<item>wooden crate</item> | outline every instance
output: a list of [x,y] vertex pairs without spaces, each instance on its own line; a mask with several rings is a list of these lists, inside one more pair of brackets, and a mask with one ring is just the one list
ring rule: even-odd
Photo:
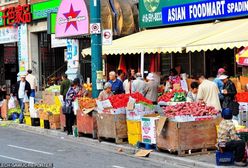
[[97,138],[97,125],[95,113],[93,112],[89,114],[85,114],[81,111],[83,110],[78,110],[77,113],[77,125],[78,133],[87,134],[91,134],[93,138]]
[[1,116],[3,119],[4,120],[8,120],[8,101],[6,100],[4,100],[2,105],[1,108]]
[[176,152],[181,156],[185,155],[186,153],[191,154],[191,151],[197,150],[201,150],[201,152],[207,152],[207,150],[212,148],[213,149],[215,148],[217,136],[216,127],[220,122],[222,120],[218,119],[217,119],[212,120],[199,121],[191,122],[166,122],[161,133],[160,132],[160,136],[157,130],[157,145],[158,149],[161,149],[166,150],[172,152]]
[[111,138],[115,139],[115,142],[118,143],[124,143],[125,139],[126,141],[128,137],[127,132],[126,115],[124,114],[97,114],[97,119],[98,137],[99,141],[101,141],[101,138]]
[[61,106],[60,113],[60,127],[62,131],[65,131],[66,125],[65,116],[62,111],[62,107]]

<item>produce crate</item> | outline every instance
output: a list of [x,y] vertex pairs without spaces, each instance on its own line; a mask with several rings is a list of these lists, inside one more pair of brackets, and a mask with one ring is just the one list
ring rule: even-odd
[[40,119],[40,127],[43,128],[44,128],[44,120]]
[[115,143],[124,143],[127,138],[128,138],[127,133],[126,114],[107,114],[99,113],[96,118],[97,118],[98,137],[99,141],[100,141],[104,138],[110,138],[115,139]]
[[217,150],[216,153],[216,163],[218,166],[223,165],[232,165],[234,162],[234,156],[233,152],[227,152],[221,153],[221,152]]
[[61,106],[60,113],[60,127],[62,131],[65,131],[66,125],[65,116],[62,111],[62,107]]
[[127,120],[127,126],[128,134],[141,135],[141,121],[135,121]]
[[128,143],[135,146],[135,144],[136,146],[138,142],[142,141],[142,135],[140,134],[132,134],[128,133]]
[[60,114],[54,114],[50,116],[49,117],[49,122],[53,123],[60,122]]
[[81,134],[88,134],[92,135],[93,138],[97,138],[97,125],[95,113],[93,112],[89,114],[85,114],[81,111],[83,110],[78,110],[77,113],[77,125],[78,133]]
[[209,149],[215,149],[216,142],[217,136],[216,125],[220,125],[219,124],[221,120],[219,117],[218,119],[208,120],[199,121],[187,122],[174,122],[170,121],[166,122],[165,123],[161,132],[159,133],[158,128],[157,131],[157,145],[158,149],[161,149],[166,150],[172,152],[176,152],[181,156],[188,154],[191,154],[191,152],[200,150],[201,153],[205,152]]
[[49,120],[50,125],[50,129],[52,129],[57,130],[55,129],[60,129],[60,122],[50,122]]
[[44,91],[42,96],[43,98],[43,102],[46,104],[51,104],[49,105],[55,104],[55,97],[60,95],[60,93],[56,92],[54,92]]
[[32,126],[32,124],[31,117],[29,116],[25,116],[24,120],[25,118],[25,124],[31,126]]
[[2,105],[1,108],[1,116],[3,119],[4,120],[8,120],[8,100],[4,100]]

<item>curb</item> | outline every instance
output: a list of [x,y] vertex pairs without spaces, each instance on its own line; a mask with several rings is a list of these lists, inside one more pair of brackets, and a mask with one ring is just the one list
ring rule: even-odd
[[[82,144],[86,144],[93,147],[96,147],[96,143],[98,148],[100,147],[101,149],[110,151],[111,152],[117,152],[121,150],[120,154],[124,154],[132,157],[136,157],[133,155],[140,149],[127,145],[121,144],[117,144],[101,141],[103,142],[99,142],[97,139],[93,139],[84,137],[79,137],[79,138],[71,136],[67,136],[65,132],[62,132],[58,130],[45,129],[38,127],[29,126],[24,124],[11,123],[7,123],[7,127],[17,129],[36,134],[38,134],[46,136],[59,138],[64,140],[76,142]],[[175,164],[179,166],[188,167],[214,168],[217,167],[215,164],[207,163],[202,162],[186,158],[168,154],[164,153],[154,152],[152,152],[148,158],[140,158],[142,159],[164,163]]]

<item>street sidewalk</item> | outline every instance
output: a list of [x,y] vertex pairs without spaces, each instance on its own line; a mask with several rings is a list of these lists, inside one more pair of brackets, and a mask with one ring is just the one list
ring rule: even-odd
[[[67,136],[66,133],[59,130],[44,129],[39,127],[34,127],[23,124],[18,124],[13,122],[7,121],[0,121],[0,126],[13,128],[38,134],[46,136],[56,137],[64,140],[71,141],[83,144],[85,144],[89,145],[93,147],[97,146],[99,149],[117,152],[119,151],[120,153],[128,155],[132,157],[136,157],[134,155],[138,150],[138,149],[127,144],[116,144],[108,142],[103,141],[99,143],[99,141],[95,139],[80,137]],[[178,157],[178,156],[166,153],[156,152],[152,152],[149,157],[150,158],[140,158],[143,159],[147,159],[151,161],[160,162],[166,162],[184,167],[195,167],[208,168],[217,167],[215,163],[215,155],[214,153],[210,153],[202,155],[189,156],[185,157]],[[228,166],[231,167],[233,166]]]

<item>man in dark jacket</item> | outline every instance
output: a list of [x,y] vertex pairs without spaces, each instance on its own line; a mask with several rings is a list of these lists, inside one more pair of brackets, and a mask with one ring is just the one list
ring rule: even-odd
[[21,113],[19,117],[20,123],[23,123],[23,121],[25,105],[24,99],[27,98],[29,98],[31,93],[31,87],[29,83],[30,82],[27,82],[25,78],[26,76],[24,75],[22,75],[20,76],[21,80],[17,82],[15,89],[15,93],[14,93],[17,98],[17,99],[19,102],[19,104],[21,108]]
[[221,90],[223,97],[224,95],[222,106],[222,108],[229,108],[233,110],[234,115],[238,115],[236,114],[238,109],[234,109],[235,107],[235,96],[237,93],[236,88],[234,84],[231,80],[229,80],[227,75],[222,75],[218,78],[221,79],[224,85],[223,88],[222,92]]
[[60,95],[63,96],[63,100],[65,101],[66,96],[67,92],[70,87],[71,83],[66,74],[65,73],[62,77],[62,81],[63,80],[61,83],[60,90]]

